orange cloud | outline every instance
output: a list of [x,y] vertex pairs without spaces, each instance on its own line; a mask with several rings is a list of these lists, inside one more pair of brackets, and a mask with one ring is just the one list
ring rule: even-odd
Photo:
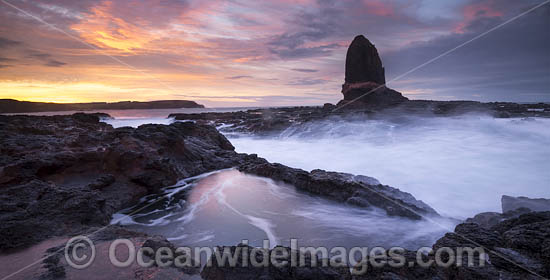
[[116,50],[123,53],[133,53],[145,48],[152,40],[158,39],[155,34],[147,29],[138,26],[113,15],[112,10],[113,3],[109,1],[104,1],[100,4],[91,8],[89,13],[77,24],[72,25],[71,29],[77,31],[84,40],[89,43],[102,48]]

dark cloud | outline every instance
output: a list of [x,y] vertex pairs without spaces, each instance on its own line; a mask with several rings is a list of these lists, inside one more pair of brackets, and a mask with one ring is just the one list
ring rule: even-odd
[[30,58],[34,58],[42,60],[46,60],[50,58],[51,56],[51,54],[45,53],[33,52],[26,57]]
[[12,65],[6,65],[0,64],[0,69],[3,68],[12,67]]
[[550,54],[550,33],[547,28],[550,24],[550,6],[546,5],[470,43],[416,71],[398,81],[391,82],[392,78],[398,76],[467,41],[479,34],[503,22],[506,18],[496,17],[478,18],[465,27],[466,33],[457,33],[437,38],[426,42],[413,44],[406,48],[393,52],[385,53],[382,57],[386,70],[386,78],[391,87],[413,89],[427,89],[435,93],[433,97],[442,96],[452,96],[458,99],[472,99],[486,101],[498,100],[521,101],[550,100]]
[[238,76],[226,77],[226,79],[234,80],[248,78],[253,78],[252,76],[246,75],[240,75]]
[[270,52],[284,59],[294,59],[329,55],[339,45],[335,44],[327,44],[315,47],[304,47],[303,45],[308,42],[317,42],[330,37],[338,32],[340,24],[337,15],[341,13],[341,10],[334,8],[333,1],[318,1],[319,9],[315,11],[304,11],[295,15],[292,23],[294,26],[293,30],[273,37],[268,44]]
[[[381,6],[376,9],[369,6],[369,2],[356,0],[349,1],[327,0],[317,0],[317,8],[302,10],[294,15],[290,23],[292,27],[289,31],[273,37],[268,44],[269,51],[284,59],[293,59],[328,56],[339,47],[345,47],[338,44],[323,44],[322,42],[347,41],[359,34],[367,34],[369,38],[375,41],[391,41],[396,39],[389,37],[396,33],[400,33],[399,41],[404,38],[403,34],[407,34],[407,31],[415,31],[421,28],[428,28],[435,30],[434,26],[443,29],[445,25],[438,22],[436,26],[433,22],[422,22],[409,15],[413,4],[399,5],[392,1],[376,2]],[[380,8],[389,10],[388,14],[377,14]],[[308,47],[308,43],[321,44],[321,47]]]
[[326,45],[315,47],[287,48],[270,48],[270,52],[277,55],[283,59],[297,59],[313,57],[326,56],[330,55],[332,51],[336,49],[342,47],[337,44],[329,44]]
[[60,67],[66,65],[67,63],[54,59],[52,55],[48,53],[39,52],[34,50],[28,50],[25,52],[30,53],[25,57],[28,58],[35,59],[41,61],[42,61],[44,66],[53,67]]
[[328,81],[321,79],[302,78],[300,78],[287,83],[287,85],[295,86],[314,85],[326,83]]
[[0,57],[0,62],[5,62],[3,63],[8,62],[14,62],[18,60],[15,59],[3,57]]
[[53,59],[48,61],[43,65],[50,67],[60,67],[65,65],[68,64],[60,61],[54,60]]
[[19,41],[12,40],[2,37],[0,37],[0,48],[5,48],[17,46],[23,44]]
[[310,73],[314,73],[319,71],[320,70],[312,69],[296,68],[295,68],[291,69],[291,70],[299,72]]

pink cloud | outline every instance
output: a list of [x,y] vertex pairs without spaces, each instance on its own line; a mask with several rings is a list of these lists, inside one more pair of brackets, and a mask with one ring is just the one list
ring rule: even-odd
[[490,0],[486,2],[480,2],[467,5],[462,9],[463,21],[458,24],[453,30],[457,33],[463,33],[467,31],[466,29],[469,24],[476,20],[480,18],[486,18],[499,17],[503,16],[503,12],[497,8],[494,0]]
[[368,13],[373,15],[382,16],[386,17],[395,15],[393,6],[387,2],[383,2],[379,0],[364,0],[364,4],[366,8]]

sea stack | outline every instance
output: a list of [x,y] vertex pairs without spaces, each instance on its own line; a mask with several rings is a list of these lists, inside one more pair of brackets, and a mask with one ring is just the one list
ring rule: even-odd
[[400,93],[385,86],[385,70],[377,50],[375,46],[363,35],[358,35],[353,40],[348,49],[346,57],[345,74],[345,82],[342,87],[342,91],[344,98],[338,105],[344,105],[349,108],[384,108],[389,106],[396,105],[409,100]]
[[353,40],[348,49],[346,57],[345,76],[345,83],[350,84],[366,82],[373,82],[379,84],[385,84],[385,75],[383,66],[376,47],[366,38],[362,35],[358,35]]

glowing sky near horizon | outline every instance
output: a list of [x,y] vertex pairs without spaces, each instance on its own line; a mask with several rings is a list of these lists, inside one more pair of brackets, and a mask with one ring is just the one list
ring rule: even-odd
[[[355,35],[364,34],[377,46],[385,66],[387,81],[544,1],[481,0],[447,1],[425,0],[358,0],[342,1],[330,0],[266,1],[244,0],[211,1],[183,0],[80,1],[60,0],[45,1],[5,0],[0,4],[0,97],[31,101],[74,102],[134,100],[189,99],[210,106],[255,106],[312,105],[338,101],[344,76],[344,60],[347,47]],[[523,101],[550,101],[550,17],[550,3],[422,69],[388,84],[413,99],[455,99]],[[51,26],[38,21],[29,14],[39,18]]]

